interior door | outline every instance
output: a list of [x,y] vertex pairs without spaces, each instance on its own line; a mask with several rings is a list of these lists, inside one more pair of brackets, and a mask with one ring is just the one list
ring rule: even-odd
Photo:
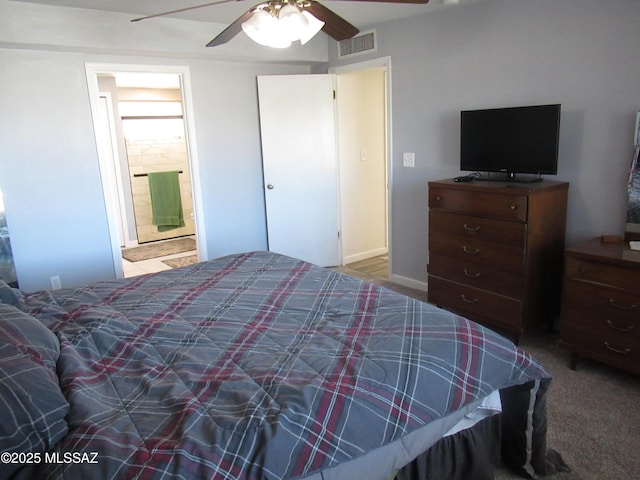
[[336,140],[333,75],[291,75],[287,76],[258,76],[258,86],[268,240],[270,250],[324,266],[340,265],[339,218]]

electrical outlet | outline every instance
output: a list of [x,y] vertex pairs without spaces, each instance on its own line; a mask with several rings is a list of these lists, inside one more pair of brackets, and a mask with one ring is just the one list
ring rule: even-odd
[[50,278],[51,286],[53,290],[61,289],[62,287],[60,276],[56,275],[57,276],[51,276]]
[[403,167],[412,168],[416,167],[415,166],[415,153],[410,152],[406,152],[404,153],[403,154]]

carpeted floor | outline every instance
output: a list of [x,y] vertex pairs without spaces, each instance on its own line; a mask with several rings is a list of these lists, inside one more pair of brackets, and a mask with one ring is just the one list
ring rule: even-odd
[[184,237],[171,240],[160,241],[122,250],[122,257],[127,260],[133,262],[141,261],[190,251],[196,250],[196,240],[192,237]]
[[[573,470],[569,473],[560,473],[547,478],[561,480],[634,480],[640,478],[640,377],[588,359],[581,360],[575,372],[568,367],[568,352],[558,347],[554,336],[538,334],[523,336],[520,346],[533,355],[554,378],[548,399],[548,446],[560,452],[566,462]],[[496,480],[509,480],[519,478],[501,469],[496,476]]]
[[[569,353],[557,347],[557,337],[551,334],[537,333],[527,333],[520,339],[520,346],[534,356],[554,378],[548,397],[548,446],[561,453],[565,461],[573,470],[568,473],[559,473],[545,478],[556,480],[635,480],[640,478],[640,375],[634,375],[588,359],[581,360],[576,371],[569,369]],[[376,283],[426,302],[426,292],[410,289],[347,267],[337,267],[339,271]],[[495,480],[515,480],[520,478],[504,468],[497,468]]]

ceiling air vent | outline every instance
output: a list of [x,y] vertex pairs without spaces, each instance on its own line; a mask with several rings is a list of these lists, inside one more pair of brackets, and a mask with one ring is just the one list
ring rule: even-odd
[[371,30],[362,32],[352,38],[344,40],[338,42],[338,58],[344,58],[367,53],[372,53],[377,51],[377,46],[375,30]]

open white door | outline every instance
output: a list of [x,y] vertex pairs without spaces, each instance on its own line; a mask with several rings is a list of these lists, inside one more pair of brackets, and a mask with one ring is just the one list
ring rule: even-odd
[[324,266],[340,265],[340,252],[338,206],[337,155],[333,85],[333,75],[290,75],[286,76],[258,76],[258,86],[268,238],[270,250]]

